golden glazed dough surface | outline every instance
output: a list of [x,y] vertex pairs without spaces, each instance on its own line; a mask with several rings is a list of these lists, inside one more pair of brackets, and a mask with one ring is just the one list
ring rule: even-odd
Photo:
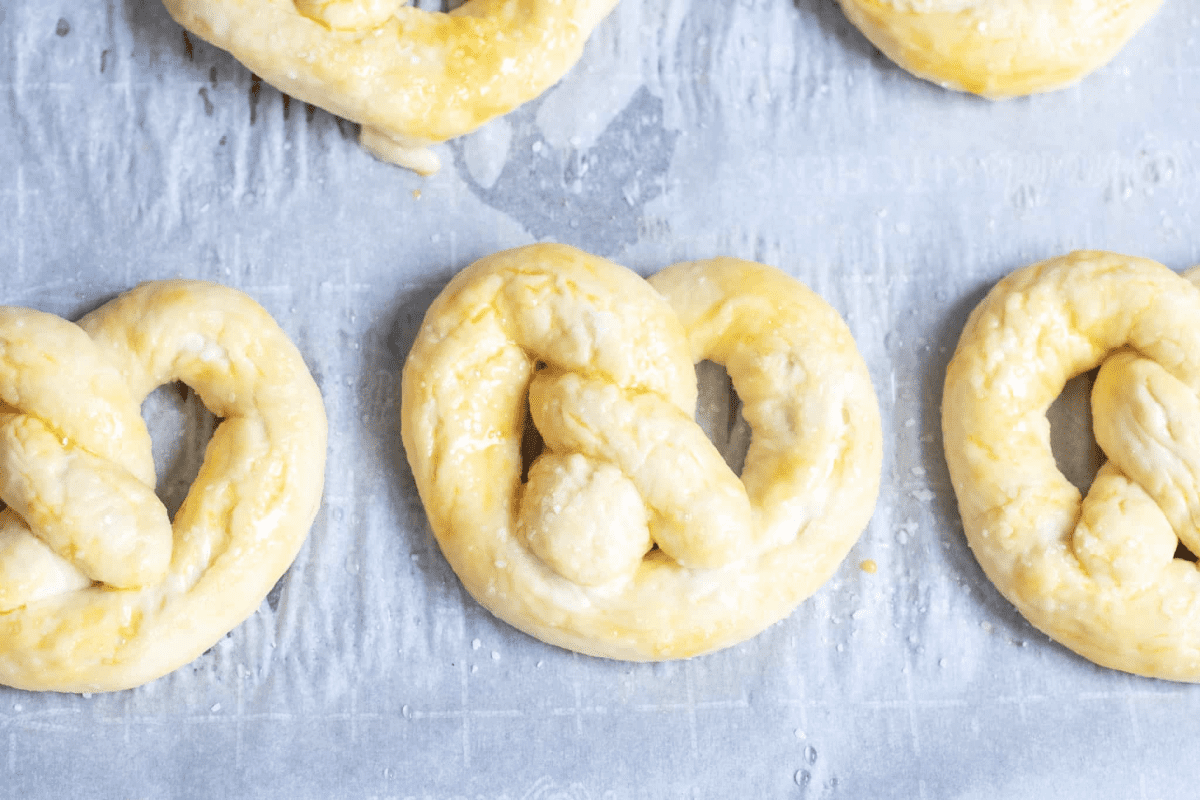
[[[1079,252],[1021,269],[1002,280],[971,314],[947,372],[942,409],[945,452],[969,543],[989,578],[1030,622],[1066,646],[1101,665],[1142,675],[1200,682],[1200,572],[1193,562],[1173,557],[1180,540],[1194,553],[1200,552],[1200,368],[1200,291],[1187,279],[1154,262],[1110,253]],[[1096,439],[1108,459],[1084,497],[1056,468],[1046,411],[1070,378],[1100,365],[1091,399]]]
[[[327,422],[321,396],[298,351],[265,310],[241,292],[193,280],[144,283],[73,324],[52,315],[22,308],[0,307],[0,498],[7,507],[0,511],[0,683],[31,690],[106,691],[138,686],[193,660],[253,612],[294,559],[316,514],[323,482]],[[187,383],[221,422],[213,436],[196,479],[172,522],[154,493],[155,469],[140,403],[155,387],[175,381]]]
[[[747,639],[783,617],[827,580],[863,530],[875,505],[881,472],[881,428],[875,394],[847,326],[827,304],[797,281],[764,265],[730,259],[674,265],[646,282],[629,270],[566,246],[536,245],[491,255],[458,274],[430,307],[403,372],[402,437],[431,526],[448,561],[473,596],[499,617],[544,641],[588,654],[631,660],[677,659],[715,650]],[[754,435],[740,481],[695,424],[696,362],[708,359],[727,367]],[[523,484],[521,444],[530,415],[546,447]]]
[[543,93],[575,64],[590,33],[615,5],[616,0],[471,0],[449,13],[426,12],[393,0],[163,0],[169,12],[183,27],[227,51],[265,80],[286,93],[362,125],[361,143],[377,157],[428,175],[439,170],[439,159],[427,146],[467,133]]
[[1108,62],[1159,8],[1163,0],[839,0],[847,16],[875,46],[905,70],[940,85],[997,99],[1053,90],[1070,85]]

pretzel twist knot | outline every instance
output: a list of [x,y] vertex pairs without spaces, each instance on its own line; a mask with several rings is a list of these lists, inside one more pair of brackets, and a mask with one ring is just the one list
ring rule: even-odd
[[[1102,665],[1143,675],[1200,682],[1200,573],[1192,561],[1175,557],[1180,541],[1195,554],[1200,549],[1200,292],[1189,280],[1152,261],[1099,252],[1080,252],[1022,269],[999,282],[970,317],[948,371],[942,410],[946,455],[970,544],[988,576],[1033,624],[1073,650]],[[1107,458],[1084,498],[1059,471],[1050,447],[1046,410],[1069,378],[1100,365],[1091,398],[1095,439]]]
[[422,11],[399,0],[164,0],[174,19],[193,33],[226,50],[269,83],[295,97],[362,125],[360,142],[377,157],[426,175],[437,172],[441,161],[428,147],[468,132],[536,97],[560,79],[579,59],[588,36],[615,5],[617,0],[470,0],[448,13]]
[[[634,660],[686,657],[740,642],[785,616],[829,577],[863,530],[875,505],[880,473],[880,420],[868,374],[846,325],[827,304],[792,278],[763,265],[729,259],[675,265],[646,282],[632,272],[568,247],[541,244],[486,257],[455,277],[429,310],[404,370],[402,422],[407,455],[435,535],[464,586],[493,613],[543,640],[584,653]],[[705,359],[726,365],[754,433],[740,480],[695,422],[697,391],[694,363]],[[521,480],[528,417],[544,446]]]
[[[78,325],[29,309],[0,307],[0,501],[0,593],[0,683],[31,689],[94,691],[136,686],[190,661],[250,614],[291,563],[315,515],[323,477],[325,418],[320,396],[299,354],[267,313],[245,295],[210,283],[176,281],[144,284],[85,317]],[[155,467],[140,402],[156,387],[177,380],[191,385],[220,422],[198,475],[173,523],[155,493]]]

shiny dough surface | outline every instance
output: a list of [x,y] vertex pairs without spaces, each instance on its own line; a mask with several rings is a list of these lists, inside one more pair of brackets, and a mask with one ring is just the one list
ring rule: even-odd
[[997,99],[1055,90],[1069,85],[1107,63],[1161,6],[1163,0],[839,0],[847,16],[876,47],[905,70],[943,86]]
[[615,5],[616,0],[469,0],[449,13],[427,12],[395,0],[163,0],[169,12],[184,28],[228,51],[267,82],[290,95],[362,125],[361,143],[377,157],[428,175],[439,170],[439,159],[428,146],[469,132],[543,93],[575,64],[590,33]]
[[[1142,675],[1185,681],[1200,681],[1200,572],[1192,561],[1174,557],[1181,541],[1193,554],[1200,552],[1200,291],[1188,279],[1153,261],[1105,252],[1078,252],[1018,270],[997,284],[970,316],[947,372],[942,408],[945,452],[968,541],[988,577],[1031,623],[1061,643],[1098,664]],[[1047,410],[1070,378],[1099,366],[1091,398],[1095,437],[1107,459],[1084,497],[1060,472],[1051,449]]]
[[[25,308],[0,307],[0,520],[0,683],[24,689],[84,692],[122,689],[144,684],[193,660],[251,614],[290,565],[315,518],[323,482],[327,422],[321,396],[300,354],[268,313],[246,295],[218,285],[191,281],[145,283],[74,323]],[[149,434],[140,412],[142,400],[158,386],[176,381],[187,383],[220,421],[189,493],[172,521],[154,492],[155,471]]]
[[[729,258],[674,265],[646,281],[630,270],[563,245],[534,245],[486,257],[454,277],[428,311],[403,373],[402,438],[431,526],[447,559],[470,593],[497,616],[546,642],[589,654],[633,661],[689,657],[744,641],[789,613],[828,579],[865,528],[877,498],[881,467],[881,422],[870,379],[847,326],[830,306],[797,281],[770,267]],[[706,359],[726,366],[753,432],[740,481],[694,421],[697,393],[694,364]],[[530,417],[545,447],[522,480],[522,443]]]

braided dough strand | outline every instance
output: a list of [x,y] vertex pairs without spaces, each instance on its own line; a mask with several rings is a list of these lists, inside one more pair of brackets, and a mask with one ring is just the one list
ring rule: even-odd
[[997,99],[1050,91],[1068,86],[1107,63],[1161,6],[1162,0],[839,0],[847,16],[874,45],[905,70],[940,85]]
[[[1200,573],[1194,563],[1173,557],[1180,539],[1194,551],[1200,543],[1200,323],[1200,289],[1156,262],[1108,253],[1079,252],[1019,270],[1000,282],[970,316],[948,370],[943,401],[943,429],[947,461],[970,545],[993,584],[1038,628],[1096,663],[1134,673],[1177,680],[1200,681]],[[1108,459],[1084,498],[1056,468],[1045,412],[1069,378],[1102,364],[1091,397],[1096,438]]]
[[[489,256],[457,275],[430,308],[404,370],[402,428],[406,452],[435,535],[453,569],[473,596],[499,617],[545,641],[589,654],[634,661],[688,657],[743,641],[783,617],[827,580],[865,527],[877,496],[881,465],[881,422],[868,374],[843,321],[819,297],[775,269],[731,259],[675,265],[647,282],[619,266],[562,245],[535,245]],[[740,481],[694,422],[696,392],[694,362],[705,358],[725,363],[755,434]],[[530,415],[546,446],[522,483],[522,447]]]
[[428,175],[440,169],[439,159],[427,146],[467,133],[544,92],[575,64],[590,33],[615,5],[616,0],[471,0],[449,13],[431,13],[404,5],[398,0],[163,0],[170,14],[185,28],[225,50],[281,91],[362,125],[361,143],[377,157]]
[[[137,686],[192,660],[252,613],[293,560],[319,507],[327,426],[320,395],[298,352],[266,312],[246,296],[231,289],[189,280],[143,284],[73,324],[27,309],[0,309],[0,499],[10,506],[0,514],[0,683],[34,690],[99,691]],[[153,491],[155,476],[148,432],[140,415],[140,403],[156,386],[175,381],[187,383],[221,422],[214,433],[196,479],[172,523]]]

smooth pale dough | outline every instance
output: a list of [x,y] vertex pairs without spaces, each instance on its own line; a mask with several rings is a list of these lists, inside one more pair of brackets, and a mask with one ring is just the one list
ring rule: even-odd
[[847,16],[876,47],[905,70],[943,86],[997,99],[1048,91],[1068,86],[1107,63],[1161,6],[1163,0],[839,0]]
[[[1031,623],[1064,645],[1098,664],[1142,675],[1182,681],[1200,681],[1200,572],[1192,561],[1174,558],[1179,541],[1200,554],[1200,303],[1200,291],[1188,279],[1153,261],[1103,252],[1079,252],[1021,269],[1002,280],[971,314],[948,369],[942,407],[945,452],[969,543],[988,577]],[[1108,459],[1084,498],[1055,466],[1046,411],[1070,378],[1100,365],[1091,400],[1095,438]]]
[[[774,268],[730,258],[674,265],[646,281],[629,270],[563,245],[534,245],[488,256],[457,275],[430,307],[403,372],[401,434],[434,533],[451,566],[474,597],[499,617],[546,642],[592,655],[631,660],[678,659],[734,645],[784,617],[828,579],[866,526],[877,498],[881,468],[881,421],[868,373],[847,327],[833,309],[803,285]],[[697,391],[694,363],[707,359],[726,366],[754,433],[740,481],[694,422]],[[530,414],[546,447],[522,484],[522,442]]]
[[168,11],[184,28],[228,51],[267,82],[294,97],[361,124],[360,142],[377,157],[426,175],[436,172],[441,164],[429,146],[469,132],[544,92],[576,63],[591,32],[616,4],[616,0],[470,0],[448,13],[426,12],[397,0],[163,0]]
[[[267,312],[242,292],[194,280],[145,283],[89,314],[77,324],[30,309],[0,307],[0,501],[0,577],[0,683],[28,690],[91,692],[137,687],[193,660],[251,614],[291,564],[315,516],[322,491],[327,427],[321,396],[299,353]],[[207,449],[199,474],[172,522],[154,493],[155,473],[149,434],[139,411],[143,399],[158,386],[175,381],[187,383],[220,422]]]

